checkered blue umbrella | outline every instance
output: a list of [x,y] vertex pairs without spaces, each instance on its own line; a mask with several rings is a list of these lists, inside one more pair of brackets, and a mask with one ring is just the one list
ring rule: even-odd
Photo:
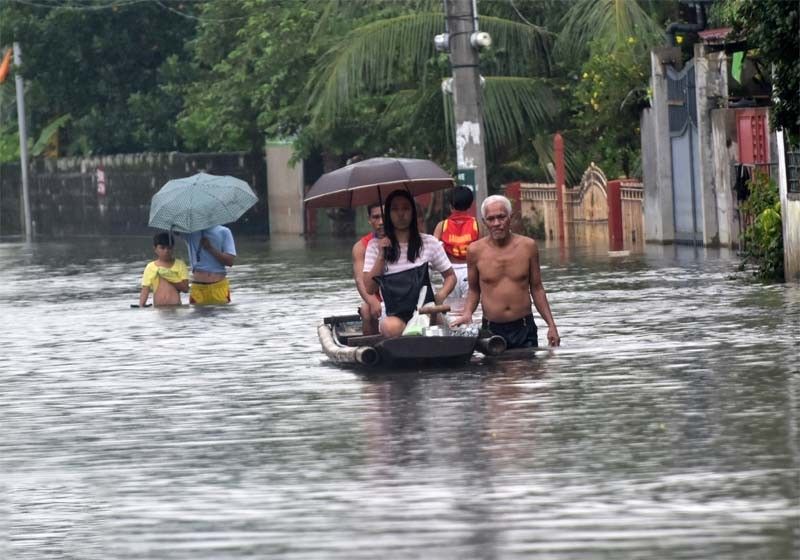
[[192,176],[168,181],[152,198],[148,225],[151,227],[188,233],[235,221],[257,202],[258,198],[246,182],[231,176],[218,176],[205,173],[199,173]]

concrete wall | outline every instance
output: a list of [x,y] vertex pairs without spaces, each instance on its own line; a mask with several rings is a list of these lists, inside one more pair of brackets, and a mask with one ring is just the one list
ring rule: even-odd
[[[232,175],[247,181],[259,197],[259,202],[230,227],[235,233],[264,234],[268,232],[265,173],[263,158],[242,153],[214,154],[147,153],[81,158],[40,159],[32,161],[30,173],[30,199],[34,236],[59,237],[73,235],[150,235],[155,231],[147,226],[151,198],[168,180],[191,175],[201,170],[220,175]],[[0,166],[0,236],[19,236],[24,230],[20,214],[20,198],[21,184],[19,163]],[[98,191],[98,168],[105,171],[105,194]]]
[[305,234],[304,206],[303,202],[304,190],[304,177],[302,161],[295,164],[290,163],[293,153],[292,144],[287,142],[269,142],[266,147],[268,195],[270,234],[286,234],[301,235]]

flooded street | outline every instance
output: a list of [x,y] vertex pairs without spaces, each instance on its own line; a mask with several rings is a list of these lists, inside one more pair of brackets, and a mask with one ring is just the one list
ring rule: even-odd
[[[800,287],[752,284],[733,277],[737,261],[732,252],[688,247],[648,247],[646,254],[610,259],[605,252],[542,250],[543,279],[564,345],[529,362],[472,363],[461,368],[369,376],[329,362],[321,352],[315,329],[322,316],[353,313],[359,300],[350,276],[349,243],[307,244],[301,240],[237,240],[239,257],[231,275],[233,305],[219,308],[135,309],[141,272],[152,255],[149,238],[0,244],[0,312],[4,325],[0,340],[0,559],[209,559],[270,558],[303,559],[404,558],[459,559],[740,559],[793,560],[800,549]],[[537,316],[540,344],[547,329]]]

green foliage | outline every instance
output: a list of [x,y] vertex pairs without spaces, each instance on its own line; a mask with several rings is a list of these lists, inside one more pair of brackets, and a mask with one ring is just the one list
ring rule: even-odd
[[191,150],[240,150],[261,151],[265,139],[295,135],[306,122],[303,91],[308,73],[325,42],[316,42],[312,40],[323,7],[321,3],[274,2],[266,0],[248,0],[240,2],[216,2],[205,4],[197,37],[191,43],[193,78],[185,88],[186,104],[178,122],[178,129]]
[[435,55],[431,39],[441,28],[442,13],[424,13],[420,14],[404,14],[393,18],[373,21],[355,28],[328,50],[317,66],[312,76],[309,105],[315,118],[333,120],[343,110],[349,107],[352,99],[366,95],[395,91],[409,84],[413,78],[424,86],[426,80],[434,78],[425,71],[431,68],[426,62]]
[[[65,126],[71,119],[71,115],[67,114],[55,119],[44,128],[36,141],[28,137],[28,154],[35,157],[45,154],[57,138],[59,130]],[[15,121],[9,121],[4,128],[0,128],[0,163],[8,163],[20,160],[18,125]]]
[[576,104],[574,118],[586,142],[589,155],[604,171],[608,177],[631,176],[639,172],[640,144],[639,115],[646,102],[648,73],[643,60],[636,47],[637,39],[630,37],[626,46],[613,52],[595,54],[583,65],[580,81],[573,94]]
[[72,118],[70,114],[66,114],[57,118],[43,129],[37,141],[35,142],[30,150],[30,154],[35,157],[44,153],[48,147],[58,135],[58,131],[68,123]]
[[[606,55],[624,50],[636,50],[638,55],[644,55],[650,49],[663,41],[663,29],[636,0],[575,0],[568,11],[562,18],[563,27],[556,44],[556,51],[561,59],[574,62],[584,60],[589,54]],[[636,42],[631,45],[630,38],[636,38]]]
[[677,4],[673,1],[617,0],[575,0],[561,19],[562,28],[559,33],[555,50],[560,68],[568,77],[561,89],[572,94],[564,96],[565,104],[569,104],[569,118],[562,130],[572,162],[567,164],[567,173],[571,180],[579,180],[582,170],[592,161],[598,164],[609,177],[641,175],[640,112],[647,104],[647,84],[649,72],[649,49],[663,42],[664,22],[673,19]]
[[7,163],[17,161],[20,159],[19,150],[19,136],[16,127],[16,123],[12,123],[0,129],[0,163]]
[[[592,160],[589,153],[585,151],[584,145],[587,140],[583,137],[579,137],[575,130],[562,131],[562,137],[564,144],[565,179],[567,185],[578,185],[587,166]],[[537,134],[532,140],[530,144],[536,156],[539,169],[538,173],[526,175],[536,181],[545,182],[555,182],[554,134],[546,133]]]
[[[314,0],[233,0],[222,2],[104,2],[100,0],[66,0],[62,2],[0,2],[0,37],[22,43],[31,136],[37,137],[59,116],[71,114],[71,120],[59,124],[57,142],[61,155],[174,150],[211,151],[246,150],[260,153],[266,139],[294,138],[297,157],[320,157],[328,168],[354,155],[398,154],[435,159],[451,169],[454,157],[451,98],[441,94],[441,80],[452,75],[448,55],[434,51],[432,39],[445,25],[442,0]],[[663,11],[664,2],[641,0],[517,0],[510,2],[480,1],[480,28],[492,34],[493,46],[481,52],[481,74],[485,77],[484,104],[489,184],[516,179],[547,179],[553,131],[562,129],[568,148],[568,174],[577,177],[590,156],[614,170],[635,157],[638,135],[627,133],[639,123],[632,98],[622,101],[634,84],[625,78],[617,91],[602,92],[606,113],[596,114],[585,98],[578,108],[569,94],[590,51],[600,57],[619,52],[619,37],[626,48],[644,51],[651,42],[654,26],[648,14]],[[0,114],[0,157],[17,157],[15,125],[7,112]],[[600,71],[604,62],[599,58],[586,69]],[[554,46],[557,34],[563,57],[558,58]],[[624,111],[610,112],[615,102]]]
[[792,143],[797,145],[800,141],[800,68],[797,57],[800,52],[800,5],[797,1],[777,0],[724,0],[716,11],[716,17],[734,27],[733,33],[746,39],[749,47],[756,50],[757,57],[774,66],[772,78],[775,99],[771,114],[771,123],[774,128],[782,128],[787,131]]
[[[147,97],[157,88],[159,67],[171,55],[180,55],[185,42],[195,33],[193,20],[182,17],[158,3],[91,3],[67,0],[59,3],[0,2],[0,35],[5,43],[19,42],[22,50],[23,72],[26,83],[26,106],[29,112],[28,127],[32,137],[37,137],[48,124],[61,115],[71,114],[72,118],[59,132],[59,147],[63,154],[112,153],[161,149],[176,145],[175,137],[164,139],[158,144],[145,145],[135,137],[140,114],[132,113],[128,105],[133,99]],[[2,87],[13,86],[13,80],[9,80]],[[172,112],[167,118],[175,118]]]
[[746,214],[755,217],[754,222],[743,231],[742,238],[744,249],[744,264],[750,264],[755,266],[755,275],[760,279],[770,281],[784,281],[784,271],[782,225],[780,200],[777,185],[767,174],[757,170],[747,185],[750,193],[748,199],[742,203],[741,210]]
[[[369,114],[358,114],[367,104],[375,110],[370,135],[374,138],[366,155],[378,155],[383,146],[393,153],[436,159],[448,167],[452,165],[454,149],[453,140],[452,97],[442,95],[440,87],[442,80],[451,76],[448,54],[434,52],[432,37],[445,29],[441,2],[366,3],[360,21],[326,51],[309,77],[309,108],[313,119],[300,135],[304,151],[316,144],[311,139],[331,138],[330,131]],[[505,11],[491,3],[480,5],[481,27],[492,35],[493,47],[481,53],[481,74],[485,77],[484,102],[484,125],[490,172],[503,166],[496,158],[518,158],[528,147],[529,138],[537,131],[544,130],[561,110],[547,78],[552,65],[552,34],[541,27],[523,22],[515,15],[512,20],[481,12],[483,6],[490,6],[498,14]],[[538,3],[523,1],[519,5],[531,16]],[[377,11],[389,4],[394,11]],[[317,147],[332,149],[330,145],[316,143]],[[497,180],[490,175],[490,183]]]

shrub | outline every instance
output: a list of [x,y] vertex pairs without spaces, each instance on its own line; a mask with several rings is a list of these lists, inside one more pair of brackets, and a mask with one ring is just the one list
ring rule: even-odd
[[749,264],[755,267],[754,273],[757,278],[767,281],[784,281],[784,273],[782,225],[780,200],[777,185],[766,173],[757,170],[748,183],[749,197],[742,203],[741,208],[743,212],[755,217],[754,222],[743,231],[742,238],[744,247],[743,256],[743,267]]

